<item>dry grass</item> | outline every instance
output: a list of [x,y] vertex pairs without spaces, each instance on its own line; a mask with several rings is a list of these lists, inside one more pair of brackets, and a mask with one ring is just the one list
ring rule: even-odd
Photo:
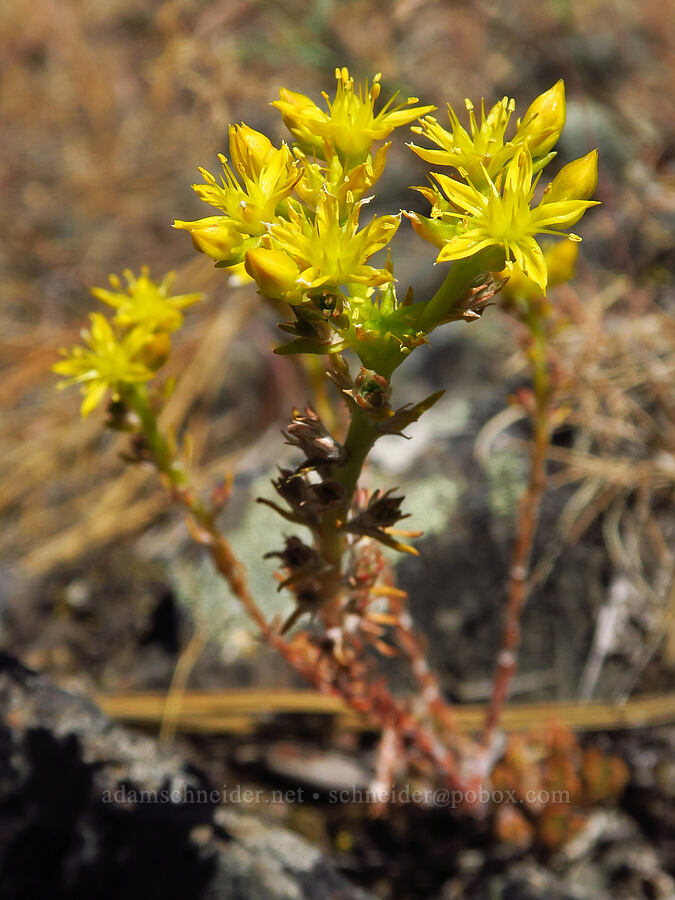
[[[604,614],[599,615],[595,643],[580,685],[580,696],[587,700],[594,691],[606,656],[620,648],[630,627],[641,629],[630,656],[625,677],[613,689],[614,699],[625,702],[647,665],[665,640],[663,661],[670,667],[675,661],[671,651],[675,626],[675,532],[672,515],[675,491],[675,327],[672,317],[653,300],[650,291],[638,288],[631,280],[622,275],[597,292],[580,294],[577,286],[567,286],[556,291],[554,336],[550,350],[555,382],[555,406],[564,411],[569,447],[559,443],[548,448],[550,488],[573,487],[547,548],[534,569],[531,583],[538,586],[548,577],[563,549],[582,540],[591,526],[599,520],[613,574]],[[477,444],[478,456],[485,459],[498,435],[523,416],[518,406],[507,408],[484,427]],[[515,352],[505,367],[512,376],[529,370],[523,353]],[[621,578],[631,589],[627,600],[625,589],[611,590]],[[526,450],[526,442],[511,437],[510,445]]]
[[[177,728],[188,732],[251,734],[263,717],[282,714],[319,714],[337,717],[336,728],[343,729],[371,730],[372,726],[363,718],[351,712],[340,698],[308,690],[263,690],[192,692],[183,694],[181,709],[175,713]],[[577,731],[605,730],[646,727],[670,723],[675,719],[675,694],[663,694],[642,697],[622,705],[603,703],[580,704],[573,702],[526,704],[512,704],[505,708],[502,725],[506,731],[528,730],[534,722],[558,721]],[[98,695],[97,702],[107,714],[122,721],[159,727],[164,715],[166,699],[163,694],[118,692]],[[485,706],[468,704],[453,710],[453,721],[458,729],[469,732],[479,729],[485,717]]]

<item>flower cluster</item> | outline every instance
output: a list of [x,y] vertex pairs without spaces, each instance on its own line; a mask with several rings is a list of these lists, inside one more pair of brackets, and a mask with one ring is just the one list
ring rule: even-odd
[[[545,294],[548,283],[573,270],[574,254],[541,248],[536,238],[541,234],[581,238],[567,232],[595,202],[591,199],[597,183],[597,150],[565,165],[535,202],[537,183],[543,169],[553,158],[565,118],[565,95],[562,80],[535,100],[507,137],[516,103],[506,97],[478,115],[468,100],[469,130],[449,108],[450,130],[446,130],[414,96],[396,104],[396,95],[379,108],[380,76],[358,85],[345,67],[335,71],[337,86],[332,100],[324,93],[325,109],[304,95],[282,88],[276,106],[295,142],[275,147],[267,136],[242,123],[229,128],[230,159],[223,157],[220,178],[201,168],[204,182],[193,186],[199,197],[219,212],[193,222],[177,220],[174,227],[189,231],[196,248],[212,258],[217,266],[247,273],[263,295],[289,308],[292,319],[279,327],[294,338],[276,350],[280,353],[336,354],[351,348],[365,368],[388,380],[396,367],[441,323],[478,318],[509,275],[525,294]],[[57,365],[57,372],[84,386],[83,415],[95,407],[109,389],[116,393],[121,383],[146,381],[163,361],[169,349],[169,334],[182,325],[182,309],[198,299],[198,294],[170,296],[171,276],[155,285],[145,268],[138,277],[126,271],[126,288],[113,276],[110,289],[95,288],[93,294],[116,311],[111,324],[96,313],[80,347]],[[410,290],[400,302],[388,247],[400,224],[400,214],[376,215],[363,222],[368,195],[384,170],[392,131],[415,122],[411,129],[436,147],[409,146],[423,160],[453,172],[433,172],[428,186],[415,188],[431,203],[430,216],[405,212],[415,231],[438,248],[437,262],[452,264],[437,294],[415,303]],[[377,263],[373,258],[385,249],[388,255]]]
[[457,175],[433,173],[431,186],[417,188],[431,203],[431,217],[407,213],[416,232],[439,248],[437,263],[465,259],[493,246],[503,250],[507,269],[513,272],[514,266],[545,293],[549,278],[546,258],[535,236],[541,234],[564,236],[573,241],[581,240],[577,235],[566,233],[596,201],[590,199],[597,185],[597,150],[565,166],[547,187],[539,203],[534,204],[535,190],[542,170],[556,155],[553,149],[565,122],[564,82],[560,81],[536,99],[518,123],[513,137],[506,141],[505,134],[515,103],[505,97],[486,114],[483,106],[479,126],[470,100],[466,102],[470,115],[470,134],[461,125],[454,111],[449,109],[451,132],[444,129],[434,117],[426,116],[413,130],[435,143],[439,149],[410,146],[425,161],[455,168]]
[[179,328],[183,322],[181,310],[201,299],[201,294],[170,295],[174,274],[169,272],[159,284],[150,279],[148,267],[143,267],[138,278],[128,269],[124,273],[127,283],[126,290],[117,275],[111,275],[109,281],[113,290],[93,287],[92,294],[116,310],[111,323],[101,312],[90,313],[91,328],[82,332],[83,344],[62,352],[65,358],[54,365],[53,370],[67,379],[58,386],[63,387],[79,383],[84,397],[80,410],[84,418],[99,405],[109,391],[117,398],[124,386],[139,384],[150,380],[167,359],[170,348],[169,334]]
[[[336,70],[337,89],[332,100],[324,93],[325,109],[305,95],[283,88],[275,103],[294,141],[278,148],[264,135],[243,124],[230,127],[230,161],[221,156],[223,170],[220,180],[201,168],[205,183],[192,186],[200,198],[220,212],[193,222],[176,220],[175,227],[189,231],[196,247],[220,265],[253,278],[262,296],[290,304],[293,320],[279,326],[295,338],[276,352],[329,354],[352,348],[365,366],[387,377],[433,328],[447,321],[476,318],[508,275],[528,280],[544,294],[550,279],[547,258],[536,239],[539,234],[563,235],[576,242],[580,238],[567,232],[596,201],[590,200],[597,183],[597,151],[565,166],[535,204],[535,192],[542,169],[552,160],[565,119],[565,94],[562,80],[536,99],[507,136],[516,103],[505,96],[486,112],[483,102],[479,114],[468,99],[469,129],[465,129],[451,107],[449,131],[414,96],[396,105],[396,94],[376,112],[381,75],[358,86],[345,67]],[[395,129],[416,122],[411,130],[436,146],[409,145],[418,156],[435,166],[451,167],[453,174],[433,172],[429,186],[417,188],[432,204],[429,217],[406,211],[416,233],[439,248],[438,263],[477,259],[475,265],[450,278],[453,294],[413,304],[411,295],[399,303],[391,261],[373,265],[372,257],[387,248],[400,223],[400,215],[379,215],[362,226],[363,210],[386,165],[390,136]],[[475,300],[476,285],[493,285],[482,305]],[[495,250],[487,260],[483,251]]]
[[296,143],[275,148],[268,138],[245,125],[230,127],[230,162],[221,156],[224,173],[219,183],[208,171],[201,170],[206,183],[193,186],[199,197],[222,213],[193,222],[175,221],[175,227],[189,231],[196,247],[226,268],[243,264],[263,295],[292,305],[295,321],[283,327],[297,338],[283,352],[332,352],[344,346],[345,333],[351,332],[351,342],[356,341],[354,329],[367,314],[355,312],[359,306],[375,310],[383,289],[394,280],[390,266],[373,266],[369,259],[388,245],[400,224],[400,215],[373,216],[366,225],[361,224],[363,210],[369,199],[365,195],[384,171],[389,143],[378,146],[398,127],[409,124],[432,110],[433,106],[418,106],[416,97],[396,106],[394,96],[376,112],[381,77],[358,86],[346,68],[336,69],[337,88],[333,101],[325,96],[327,109],[322,109],[306,96],[283,88],[273,105],[278,108]]

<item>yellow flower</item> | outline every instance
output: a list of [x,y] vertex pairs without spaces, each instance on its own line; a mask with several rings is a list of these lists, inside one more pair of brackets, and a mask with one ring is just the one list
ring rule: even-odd
[[452,166],[466,171],[473,185],[485,189],[487,182],[484,171],[493,181],[500,171],[519,151],[523,145],[527,145],[535,162],[534,171],[538,171],[552,159],[551,149],[558,139],[565,121],[565,100],[564,83],[561,79],[552,88],[535,99],[518,125],[516,133],[510,141],[505,139],[506,130],[515,107],[515,101],[505,96],[486,113],[483,100],[481,104],[480,124],[476,117],[473,104],[469,99],[465,99],[470,121],[470,134],[462,125],[452,107],[447,107],[452,131],[444,129],[433,116],[426,116],[418,126],[413,126],[411,130],[436,144],[439,149],[425,148],[410,144],[410,148],[421,158],[432,164]]
[[353,200],[360,200],[374,185],[383,173],[391,144],[387,142],[373,155],[369,152],[365,161],[357,165],[352,165],[347,161],[343,161],[334,154],[326,165],[310,160],[300,148],[295,147],[293,151],[301,167],[303,175],[296,186],[296,192],[302,201],[311,207],[316,207],[321,190],[325,188],[339,200],[340,204],[345,205],[350,194]]
[[142,359],[146,346],[154,339],[144,328],[135,328],[122,337],[116,335],[107,319],[101,313],[91,313],[91,330],[83,330],[82,336],[86,346],[76,346],[69,353],[65,350],[60,351],[66,358],[56,363],[52,368],[55,373],[66,376],[66,381],[59,383],[60,388],[79,382],[84,398],[81,409],[83,419],[100,404],[108,390],[117,393],[122,385],[144,382],[152,378],[154,373]]
[[259,244],[269,225],[275,218],[279,208],[289,197],[302,174],[288,147],[275,148],[266,136],[245,125],[230,126],[229,132],[232,167],[223,155],[218,154],[224,170],[220,182],[207,170],[199,168],[207,184],[192,185],[199,198],[222,211],[224,215],[206,217],[195,221],[176,220],[173,227],[189,231],[197,250],[210,256],[219,266],[230,267],[243,263],[246,251]]
[[265,166],[269,165],[277,152],[268,137],[243,123],[239,125],[229,125],[229,144],[232,161],[235,171],[245,174],[251,179],[257,179]]
[[284,122],[303,149],[323,155],[323,141],[314,130],[317,123],[325,123],[328,117],[312,100],[304,95],[282,87],[280,91],[280,99],[271,104],[280,110]]
[[329,287],[339,291],[342,285],[355,284],[378,286],[394,280],[387,269],[378,269],[365,264],[369,258],[388,244],[398,227],[401,219],[397,216],[374,217],[364,229],[358,230],[358,216],[364,201],[350,203],[346,217],[341,221],[340,206],[336,198],[324,190],[319,196],[315,216],[311,219],[302,207],[288,204],[289,221],[280,220],[270,228],[271,247],[286,252],[301,269],[296,283],[304,291],[319,287]]
[[366,82],[356,88],[346,66],[335,70],[337,84],[336,95],[332,102],[324,95],[329,112],[320,109],[306,96],[281,88],[279,100],[273,103],[281,112],[285,123],[302,148],[327,158],[332,147],[342,159],[357,164],[364,161],[374,141],[386,139],[397,127],[407,124],[433,110],[434,106],[409,106],[418,102],[417,98],[411,97],[404,103],[392,107],[396,94],[375,115],[374,106],[380,92],[380,74],[376,75],[371,86]]
[[202,299],[202,295],[197,293],[171,296],[169,292],[175,276],[173,272],[168,273],[158,285],[149,276],[149,269],[144,265],[138,278],[128,269],[123,273],[127,281],[127,287],[123,291],[120,279],[114,275],[109,276],[110,285],[117,290],[112,291],[101,288],[92,288],[93,295],[116,309],[114,320],[120,326],[140,326],[150,332],[159,331],[173,332],[182,325],[183,318],[180,310]]
[[489,110],[486,116],[483,100],[481,104],[481,122],[477,122],[473,105],[469,99],[465,100],[470,120],[470,133],[464,129],[452,107],[447,107],[452,130],[448,131],[440,125],[434,116],[426,116],[419,126],[413,126],[411,130],[435,143],[441,149],[429,149],[410,144],[410,148],[422,159],[434,165],[446,165],[466,170],[476,187],[485,183],[483,169],[487,171],[489,177],[494,178],[506,162],[513,156],[517,149],[504,140],[505,132],[516,103],[505,96]]
[[193,189],[203,201],[223,211],[230,224],[242,234],[248,236],[263,235],[266,230],[266,224],[273,220],[278,206],[290,195],[301,174],[295,164],[289,148],[285,145],[261,157],[250,152],[248,156],[241,150],[241,140],[236,140],[234,156],[237,162],[241,183],[223,155],[218,155],[224,169],[220,185],[214,176],[203,168],[199,169],[207,184],[193,185]]
[[534,236],[541,233],[566,236],[571,240],[581,240],[575,235],[567,235],[562,230],[577,221],[586,209],[598,204],[594,201],[573,198],[543,202],[532,209],[531,205],[536,181],[532,184],[533,170],[531,154],[525,145],[510,162],[503,178],[503,190],[498,189],[502,178],[495,184],[488,176],[489,192],[485,195],[470,183],[464,184],[441,174],[433,174],[448,200],[459,212],[444,212],[443,216],[461,220],[463,231],[450,239],[441,250],[437,258],[438,262],[467,258],[487,247],[494,245],[504,247],[508,265],[513,259],[532,280],[536,282],[545,294],[547,282],[547,270],[543,254]]

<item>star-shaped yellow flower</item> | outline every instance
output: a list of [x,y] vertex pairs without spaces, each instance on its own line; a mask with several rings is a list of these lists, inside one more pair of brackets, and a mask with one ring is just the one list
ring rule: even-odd
[[359,213],[364,201],[350,203],[346,219],[342,221],[340,205],[336,198],[324,190],[319,196],[315,216],[309,217],[303,207],[289,204],[289,221],[280,220],[270,228],[271,246],[288,254],[300,269],[297,282],[304,291],[319,287],[330,287],[338,291],[345,284],[381,285],[391,281],[393,275],[386,269],[378,269],[366,264],[369,258],[388,244],[400,224],[399,216],[375,216],[367,226],[359,231],[358,224]]
[[207,183],[193,185],[193,189],[203,201],[223,211],[232,226],[244,235],[262,235],[266,230],[266,225],[273,220],[278,205],[289,196],[301,175],[287,146],[283,145],[279,150],[275,149],[258,165],[246,164],[240,159],[237,173],[228,163],[226,157],[219,155],[223,170],[220,185],[214,175],[202,168],[198,169]]
[[67,378],[57,386],[63,388],[79,382],[84,398],[81,409],[83,419],[100,404],[109,390],[116,394],[122,385],[146,382],[154,376],[154,372],[142,359],[144,349],[154,338],[145,328],[135,328],[122,337],[117,336],[107,319],[100,313],[91,313],[91,330],[83,330],[82,335],[85,346],[76,346],[69,352],[64,349],[62,353],[66,358],[56,363],[52,368],[55,373]]
[[115,290],[100,288],[92,288],[93,295],[117,310],[114,319],[117,325],[134,327],[139,326],[150,332],[161,331],[173,332],[183,324],[182,309],[202,299],[202,294],[196,293],[170,296],[170,289],[176,274],[170,271],[158,285],[150,278],[148,266],[142,266],[140,275],[136,277],[131,270],[125,270],[123,274],[127,282],[126,290],[117,275],[111,275],[109,279],[111,285]]
[[341,158],[357,164],[364,161],[374,141],[384,140],[398,127],[409,123],[433,110],[434,106],[410,106],[418,102],[418,98],[410,97],[404,103],[393,106],[396,94],[375,114],[374,107],[380,92],[380,73],[375,76],[371,85],[366,82],[357,87],[346,66],[335,70],[337,85],[335,98],[331,102],[324,92],[324,98],[328,107],[328,113],[321,109],[310,98],[282,87],[279,100],[273,103],[281,112],[285,123],[302,148],[310,151],[325,159],[329,154],[326,148],[333,148]]
[[482,101],[480,125],[475,118],[474,105],[467,98],[465,102],[470,118],[470,134],[461,124],[453,108],[448,105],[448,113],[452,131],[447,131],[434,116],[425,116],[419,126],[413,126],[411,130],[435,143],[439,149],[429,149],[411,144],[407,145],[421,158],[434,165],[446,165],[466,170],[476,186],[484,184],[483,167],[491,178],[495,177],[506,162],[513,156],[517,149],[504,139],[506,129],[515,107],[515,102],[505,96],[486,113]]
[[510,141],[504,137],[515,106],[515,101],[505,96],[492,107],[487,114],[482,100],[480,122],[476,118],[473,102],[466,98],[465,104],[469,114],[470,132],[464,128],[452,107],[447,107],[452,131],[443,128],[435,117],[426,115],[418,126],[412,126],[411,130],[433,142],[439,149],[419,147],[413,144],[407,145],[422,159],[435,165],[451,166],[467,172],[470,180],[475,187],[486,190],[487,183],[484,171],[493,181],[500,171],[526,144],[534,160],[534,172],[540,171],[555,155],[551,151],[561,132],[565,122],[566,111],[564,83],[562,79],[533,101],[522,120],[518,120],[516,133]]
[[[488,194],[484,194],[471,183],[464,184],[445,175],[434,173],[434,177],[451,205],[458,212],[443,212],[443,216],[461,221],[462,230],[442,247],[437,258],[438,263],[469,257],[487,247],[496,245],[504,248],[508,263],[514,260],[526,274],[546,292],[547,272],[544,256],[534,236],[543,233],[567,237],[571,240],[581,240],[578,236],[566,233],[562,230],[576,222],[589,207],[596,205],[596,201],[581,198],[572,190],[566,190],[563,195],[566,199],[556,199],[557,190],[555,178],[541,203],[533,208],[531,204],[536,183],[533,179],[532,156],[525,145],[510,162],[503,178],[494,183],[485,172],[489,188]],[[583,193],[587,193],[588,184],[584,183]],[[585,164],[587,157],[575,162]]]
[[229,128],[231,166],[224,155],[218,154],[224,170],[219,183],[215,176],[203,168],[199,169],[206,183],[193,185],[193,189],[203,201],[222,211],[223,215],[206,217],[195,221],[175,220],[174,227],[189,232],[197,249],[213,258],[220,266],[230,267],[244,262],[246,250],[258,245],[277,214],[278,209],[291,194],[303,173],[286,144],[277,149],[266,136],[241,123]]

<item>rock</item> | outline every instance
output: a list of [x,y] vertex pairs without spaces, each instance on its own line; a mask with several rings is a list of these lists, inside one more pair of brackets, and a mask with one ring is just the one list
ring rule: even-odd
[[367,900],[368,895],[351,886],[320,851],[296,835],[219,804],[220,796],[200,773],[173,751],[160,751],[155,741],[112,724],[89,700],[69,694],[4,654],[0,654],[0,865],[3,900],[31,900],[42,897],[63,900],[177,898],[205,897],[211,900],[317,900]]
[[244,815],[230,808],[220,807],[215,814],[215,822],[230,838],[232,842],[224,844],[218,855],[216,872],[204,896],[206,900],[218,900],[235,897],[250,900],[368,900],[370,895],[348,884],[321,852],[299,836],[281,828],[269,826],[249,815]]

